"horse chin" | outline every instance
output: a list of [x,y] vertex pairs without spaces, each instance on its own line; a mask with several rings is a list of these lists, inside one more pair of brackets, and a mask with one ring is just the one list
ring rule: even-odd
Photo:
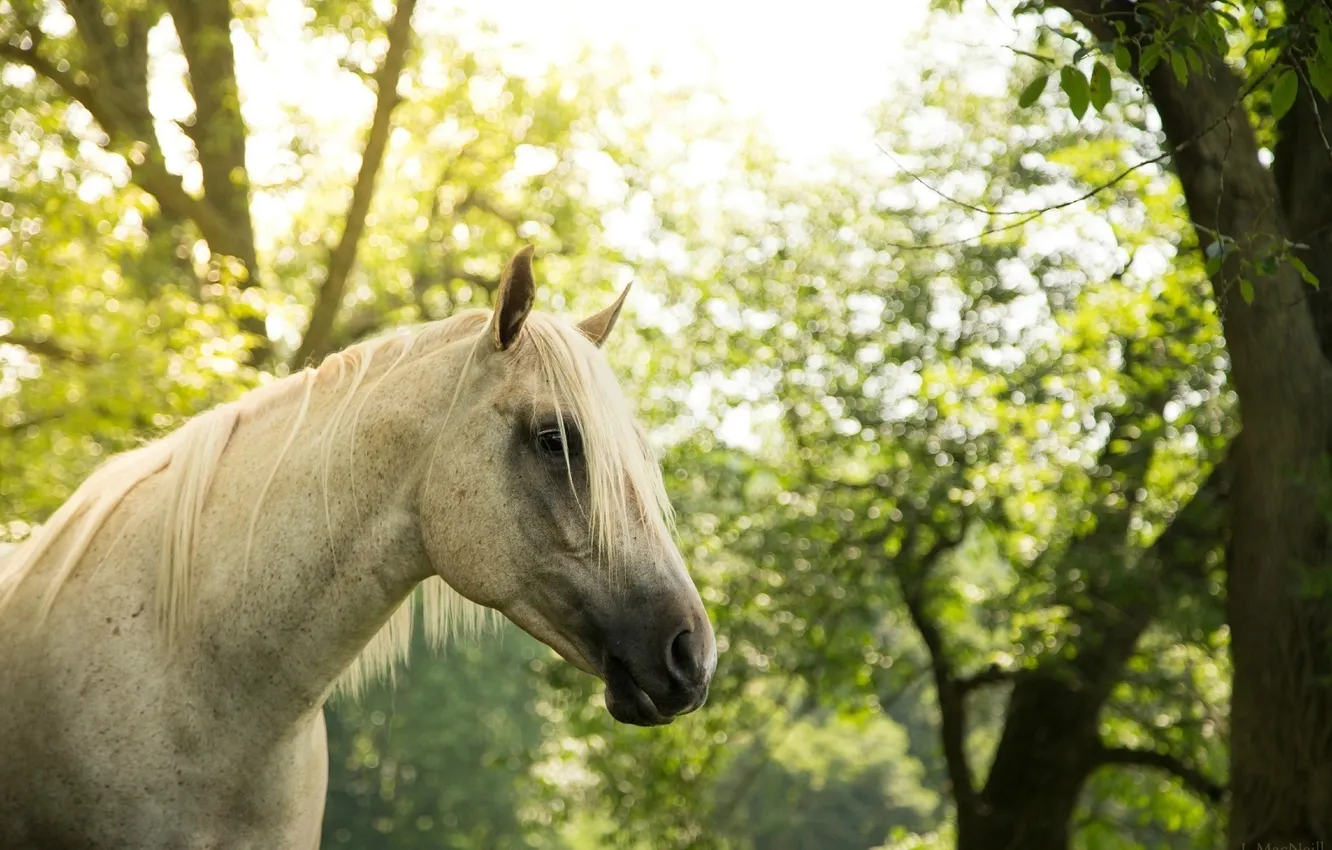
[[607,660],[603,674],[606,685],[605,700],[608,711],[615,720],[625,724],[648,727],[668,724],[674,719],[673,715],[663,715],[650,696],[638,685],[625,665],[612,658]]
[[607,708],[612,718],[621,723],[644,727],[662,726],[671,723],[674,718],[662,715],[645,692],[635,686],[630,690],[620,690],[607,685],[605,700]]

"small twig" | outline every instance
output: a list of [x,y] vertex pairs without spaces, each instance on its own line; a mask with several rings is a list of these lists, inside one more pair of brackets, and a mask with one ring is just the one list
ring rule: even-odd
[[64,417],[65,413],[63,412],[50,413],[31,416],[5,425],[4,430],[10,434],[15,434],[33,427],[38,427],[47,423],[58,420]]
[[1156,155],[1126,168],[1110,179],[1071,199],[1029,211],[992,211],[954,199],[904,167],[881,146],[875,144],[914,180],[945,200],[964,208],[989,215],[1020,215],[1024,217],[1014,222],[994,228],[987,228],[972,236],[939,243],[914,244],[887,242],[887,246],[903,250],[935,250],[963,245],[982,238],[1018,228],[1048,213],[1076,205],[1092,198],[1101,192],[1115,186],[1140,169],[1162,161],[1191,147],[1223,123],[1227,122],[1234,111],[1274,70],[1269,67],[1248,86],[1240,91],[1235,101],[1210,124],[1191,137]]
[[1305,71],[1298,61],[1292,63],[1304,86],[1309,95],[1308,99],[1315,118],[1314,122],[1326,153],[1332,162],[1332,144],[1326,134],[1318,104],[1317,90],[1313,88]]
[[973,211],[993,216],[1027,214],[1016,212],[994,210],[965,202],[949,195],[927,182],[923,178],[904,166],[900,160],[876,141],[874,145],[900,169],[915,181],[936,195],[954,205]]

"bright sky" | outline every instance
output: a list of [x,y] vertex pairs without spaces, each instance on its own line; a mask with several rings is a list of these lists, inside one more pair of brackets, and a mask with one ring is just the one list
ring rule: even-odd
[[[547,64],[572,65],[583,51],[622,53],[639,69],[658,68],[663,84],[711,89],[728,103],[733,120],[756,120],[788,164],[816,169],[840,153],[891,170],[891,162],[876,146],[869,111],[888,98],[912,88],[921,71],[921,49],[930,0],[825,0],[819,3],[760,4],[754,0],[675,0],[667,13],[616,0],[423,0],[414,18],[418,29],[467,33],[457,22],[493,24],[501,41],[518,45],[509,57],[535,72]],[[302,4],[297,0],[269,0],[262,52],[283,66],[280,71],[241,60],[240,68],[253,144],[249,155],[252,178],[266,180],[286,122],[283,104],[296,104],[319,125],[325,150],[346,149],[351,173],[374,97],[357,84],[330,84],[331,57],[301,43]],[[1006,78],[977,52],[978,43],[1012,39],[991,17],[964,16],[931,25],[949,34],[930,42],[933,58],[962,54],[980,80],[968,80],[977,89]],[[155,110],[161,116],[184,117],[190,108],[177,55],[162,62],[163,83]],[[731,411],[717,431],[728,442],[755,447],[751,410],[742,406]],[[259,232],[283,233],[284,200],[256,198],[255,219],[273,223]],[[646,238],[646,223],[606,222],[625,245]],[[190,179],[186,141],[181,139],[181,165]]]
[[703,83],[722,93],[741,117],[757,116],[767,126],[780,150],[793,160],[816,161],[839,149],[868,155],[874,149],[865,112],[888,95],[896,75],[917,70],[894,61],[925,20],[928,0],[822,0],[818,2],[761,3],[756,0],[676,0],[658,7],[612,0],[445,0],[439,5],[464,10],[494,22],[503,38],[519,41],[534,54],[553,60],[571,60],[583,44],[600,51],[620,48],[645,64],[656,62],[670,81]]
[[[656,67],[667,85],[700,86],[718,92],[730,106],[733,119],[756,119],[788,164],[817,167],[839,153],[892,170],[891,162],[876,146],[868,112],[887,98],[909,96],[925,62],[941,61],[965,69],[966,85],[977,92],[1005,85],[1013,55],[1002,48],[1016,39],[1012,24],[987,12],[927,20],[930,0],[823,0],[817,3],[761,3],[756,0],[673,0],[668,10],[612,0],[422,0],[414,19],[418,29],[458,31],[458,17],[493,24],[501,41],[519,45],[512,55],[530,67],[573,64],[582,51],[623,53],[639,68]],[[246,119],[252,132],[248,163],[255,181],[281,183],[289,105],[296,105],[318,125],[325,152],[345,150],[347,172],[352,174],[374,95],[346,76],[334,74],[336,45],[303,43],[302,28],[307,11],[302,0],[268,0],[259,49],[270,61],[253,62],[253,49],[238,43],[241,84],[247,94]],[[187,186],[199,183],[198,169],[189,160],[189,144],[171,120],[187,118],[191,107],[173,31],[164,25],[153,32],[151,99],[169,164],[183,172]],[[254,213],[261,233],[282,234],[296,197],[256,196]],[[45,27],[55,33],[71,22],[50,20]],[[391,0],[372,0],[386,13]],[[940,202],[925,191],[923,201]]]
[[[889,95],[899,75],[917,70],[899,60],[907,41],[919,30],[928,10],[927,0],[825,0],[819,3],[762,4],[751,0],[674,0],[668,13],[644,13],[644,6],[612,0],[573,0],[557,3],[529,0],[453,0],[447,5],[494,21],[503,37],[519,42],[536,57],[558,63],[572,61],[584,45],[600,52],[619,48],[644,66],[657,65],[668,83],[703,85],[717,92],[733,107],[735,119],[757,118],[788,163],[814,166],[840,152],[866,159],[877,154],[867,112]],[[756,449],[759,441],[753,429],[755,412],[745,405],[731,410],[716,430],[720,439]],[[697,412],[706,406],[706,387],[700,385],[704,398],[690,399]]]

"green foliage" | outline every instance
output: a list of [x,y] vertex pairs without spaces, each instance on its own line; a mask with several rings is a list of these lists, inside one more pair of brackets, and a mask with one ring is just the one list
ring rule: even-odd
[[255,382],[256,376],[235,363],[242,341],[230,312],[238,293],[216,282],[186,274],[191,262],[173,254],[150,200],[141,192],[123,186],[123,161],[98,155],[78,140],[79,111],[46,97],[42,88],[11,86],[0,89],[6,120],[0,128],[0,153],[7,165],[0,187],[0,518],[0,538],[25,535],[27,525],[52,512],[101,459],[175,426],[188,416],[231,398]]
[[1112,84],[1109,70],[1106,65],[1100,62],[1095,62],[1090,82],[1089,96],[1091,104],[1098,112],[1104,110],[1112,96]]
[[[1128,206],[1058,222],[1073,227],[1109,218],[1125,264],[1094,284],[1071,256],[1028,251],[1021,231],[934,252],[899,249],[974,230],[968,213],[951,204],[928,209],[909,193],[916,181],[981,171],[965,148],[914,150],[911,112],[884,115],[886,148],[934,168],[887,186],[845,170],[837,182],[791,183],[748,161],[731,169],[735,198],[759,187],[770,202],[758,212],[745,204],[700,226],[675,197],[653,197],[667,233],[688,261],[644,256],[645,277],[670,286],[672,308],[642,331],[649,341],[662,337],[647,386],[695,401],[687,415],[673,408],[662,432],[687,434],[665,456],[685,543],[725,648],[708,710],[652,737],[607,725],[592,688],[558,670],[552,685],[575,696],[574,730],[594,747],[580,759],[600,780],[590,801],[606,808],[601,819],[653,846],[741,846],[715,820],[739,808],[728,791],[747,761],[776,760],[770,717],[816,709],[851,719],[884,715],[911,730],[909,752],[934,784],[943,781],[933,707],[916,689],[929,662],[902,607],[902,581],[920,575],[929,596],[928,614],[947,637],[947,660],[961,676],[988,668],[1078,676],[1079,651],[1100,628],[1095,600],[1147,594],[1135,555],[1086,541],[1117,527],[1133,553],[1148,548],[1197,486],[1197,471],[1232,427],[1214,357],[1221,348],[1214,304],[1198,298],[1202,269],[1186,263],[1168,275],[1133,270],[1135,253],[1174,252],[1176,190],[1160,193],[1149,174],[1128,182]],[[987,150],[982,193],[969,206],[1071,179],[1087,186],[1121,171],[1131,139],[1036,133],[1001,102],[966,96],[942,76],[924,104],[987,138],[1014,142]],[[1216,586],[1183,588],[1165,615],[1215,656]],[[968,745],[975,764],[985,764],[1004,729],[1003,701],[976,696]],[[1162,710],[1171,674],[1110,704],[1107,721]],[[932,540],[962,538],[954,557],[928,571],[905,534],[915,524]],[[1221,756],[1198,740],[1160,740],[1160,744],[1209,765]],[[1125,668],[1152,670],[1158,647],[1148,644]],[[924,809],[909,830],[924,833],[943,824]],[[1164,806],[1197,806],[1187,791],[1171,788]],[[746,792],[761,809],[767,787],[755,779]],[[689,347],[670,346],[672,329],[688,328]],[[1207,696],[1184,692],[1179,703],[1194,712]],[[725,427],[747,421],[753,442]],[[909,712],[893,700],[902,691],[914,694]],[[1180,841],[1192,828],[1166,818]],[[799,826],[782,820],[785,835],[798,836]],[[635,765],[640,782],[621,781]]]
[[[1185,4],[1169,0],[1148,0],[1131,4],[1131,12],[1105,10],[1105,27],[1084,29],[1066,27],[1063,16],[1050,14],[1064,5],[1054,0],[1026,0],[1015,7],[1016,16],[1037,15],[1042,39],[1055,55],[1021,51],[1041,61],[1045,75],[1056,68],[1072,114],[1081,121],[1089,103],[1101,112],[1110,99],[1111,78],[1108,67],[1097,61],[1089,80],[1077,66],[1083,57],[1097,53],[1112,55],[1120,73],[1146,81],[1163,62],[1180,84],[1187,84],[1191,74],[1205,74],[1208,62],[1223,63],[1246,78],[1244,97],[1262,135],[1271,136],[1276,125],[1291,112],[1301,95],[1326,101],[1332,96],[1332,14],[1326,4],[1297,0],[1280,4],[1248,3]],[[1274,272],[1285,253],[1262,245],[1274,234],[1208,234],[1217,240],[1244,247],[1239,269],[1223,266],[1223,256],[1209,255],[1208,274],[1219,279],[1233,279],[1245,304],[1255,298],[1255,279]],[[1032,108],[1044,88],[1043,76],[1016,97],[1019,107]],[[1255,246],[1257,258],[1247,256]]]
[[[1302,46],[1321,38],[1211,8],[1159,43],[1096,43],[1068,29],[1032,47],[1042,72],[998,98],[966,90],[961,69],[930,66],[919,91],[901,91],[878,115],[881,140],[913,169],[893,177],[846,163],[816,182],[791,176],[764,145],[688,93],[658,91],[612,56],[524,77],[508,71],[499,40],[452,20],[421,25],[369,223],[334,331],[335,345],[487,302],[503,260],[523,241],[540,246],[544,307],[562,311],[598,308],[633,272],[640,281],[610,355],[662,448],[684,552],[716,625],[722,656],[708,707],[661,730],[626,729],[609,721],[597,685],[521,635],[415,661],[393,690],[330,706],[331,779],[324,840],[329,847],[935,848],[955,843],[957,802],[949,793],[932,662],[993,680],[968,696],[964,749],[981,786],[1007,728],[1011,680],[1028,675],[1072,682],[1105,674],[1107,700],[1095,718],[1103,744],[1166,751],[1217,778],[1224,773],[1228,673],[1218,552],[1206,545],[1189,575],[1164,569],[1153,552],[1235,430],[1216,305],[1203,289],[1237,251],[1235,237],[1214,233],[1200,258],[1179,222],[1180,190],[1160,167],[1124,173],[1153,139],[1136,92],[1113,77],[1161,61],[1181,79],[1198,75],[1207,50],[1297,54],[1316,89],[1326,63]],[[279,356],[294,350],[341,226],[356,161],[307,103],[289,102],[250,129],[274,166],[253,176],[255,210],[268,210],[258,249],[264,291],[239,287],[240,274],[133,182],[124,145],[110,143],[49,83],[10,65],[0,82],[0,514],[15,537],[53,510],[94,464],[270,377],[244,364],[239,304],[264,311]],[[1077,847],[1184,846],[1217,830],[1217,810],[1159,772],[1108,765],[1091,776],[1076,813]],[[329,75],[356,86],[382,46],[382,9],[370,3],[311,3],[301,43],[336,47]],[[1095,667],[1118,611],[1149,604],[1153,615],[1120,663]],[[1009,199],[1081,195],[1114,179],[1118,191],[1016,226]],[[265,3],[239,4],[239,28],[265,63]],[[1318,280],[1285,243],[1245,263],[1289,263],[1313,287]],[[709,172],[690,161],[704,142],[733,156]],[[80,42],[69,36],[43,48],[81,68]],[[1271,118],[1290,108],[1280,74],[1266,95]],[[1054,72],[1078,126],[1044,96]],[[943,635],[934,659],[916,620],[920,614]],[[649,238],[612,238],[642,221]]]
[[323,836],[324,847],[456,848],[462,850],[530,846],[524,813],[541,740],[553,731],[550,708],[541,700],[535,675],[548,663],[549,651],[516,629],[506,628],[503,635],[449,648],[444,658],[433,658],[419,635],[411,668],[398,672],[396,689],[377,688],[356,702],[336,701],[326,709],[330,752],[330,777]]
[[1299,77],[1294,69],[1286,68],[1279,73],[1272,88],[1270,106],[1272,116],[1275,120],[1279,120],[1293,107],[1299,88]]
[[904,728],[886,719],[872,715],[854,718],[831,717],[780,724],[768,733],[767,750],[752,763],[740,762],[720,781],[718,792],[736,803],[719,811],[710,824],[710,832],[734,835],[735,845],[774,850],[855,849],[870,847],[888,837],[895,828],[912,833],[924,830],[932,821],[939,803],[937,795],[922,788],[923,770],[910,756]]
[[1018,99],[1019,106],[1026,108],[1031,106],[1036,103],[1040,96],[1044,91],[1049,81],[1049,75],[1043,74],[1033,80],[1023,90]]
[[1091,99],[1089,84],[1087,77],[1075,65],[1065,65],[1060,72],[1060,87],[1068,97],[1069,107],[1076,118],[1081,119],[1086,111]]

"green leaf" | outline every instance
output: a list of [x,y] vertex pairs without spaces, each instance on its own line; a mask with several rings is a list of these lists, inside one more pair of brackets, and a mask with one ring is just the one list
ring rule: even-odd
[[1170,58],[1171,67],[1178,81],[1182,84],[1187,84],[1189,73],[1187,62],[1182,52],[1172,51],[1169,58]]
[[1292,68],[1285,68],[1278,77],[1272,88],[1270,108],[1274,119],[1278,120],[1284,116],[1294,104],[1298,91],[1299,85],[1298,76]]
[[1085,114],[1090,101],[1089,83],[1085,75],[1076,67],[1069,65],[1060,70],[1060,86],[1069,99],[1070,108],[1075,116],[1080,120]]
[[1308,79],[1310,83],[1324,99],[1332,99],[1332,47],[1330,47],[1326,55],[1320,52],[1317,58],[1309,63],[1307,67]]
[[1200,53],[1192,47],[1186,47],[1185,52],[1188,66],[1193,73],[1202,73],[1203,69],[1202,59]]
[[1298,271],[1304,281],[1315,289],[1319,288],[1319,281],[1316,275],[1314,275],[1304,262],[1294,255],[1289,255],[1287,258],[1289,263]]
[[1131,54],[1127,47],[1121,43],[1117,43],[1114,48],[1113,53],[1115,62],[1117,66],[1123,73],[1132,74],[1132,59]]
[[1145,76],[1151,72],[1159,62],[1162,52],[1162,47],[1158,42],[1153,42],[1142,50],[1139,61],[1139,69],[1141,74]]
[[1242,278],[1239,282],[1241,296],[1246,304],[1252,304],[1254,297],[1254,291],[1252,282],[1246,278]]
[[1102,62],[1097,62],[1093,67],[1090,84],[1090,103],[1098,112],[1103,110],[1110,100],[1112,92],[1111,83],[1111,76],[1108,68]]
[[1043,74],[1032,81],[1027,85],[1021,93],[1018,100],[1018,105],[1023,108],[1027,108],[1033,105],[1039,98],[1047,86],[1049,75]]
[[1217,255],[1209,256],[1205,264],[1205,272],[1209,278],[1213,277],[1220,271],[1222,263],[1222,258],[1218,253]]
[[1222,19],[1228,20],[1234,27],[1239,28],[1238,20],[1223,11],[1213,10],[1217,16],[1207,16],[1203,19],[1206,31],[1210,38],[1212,51],[1218,57],[1224,59],[1228,56],[1230,46]]

